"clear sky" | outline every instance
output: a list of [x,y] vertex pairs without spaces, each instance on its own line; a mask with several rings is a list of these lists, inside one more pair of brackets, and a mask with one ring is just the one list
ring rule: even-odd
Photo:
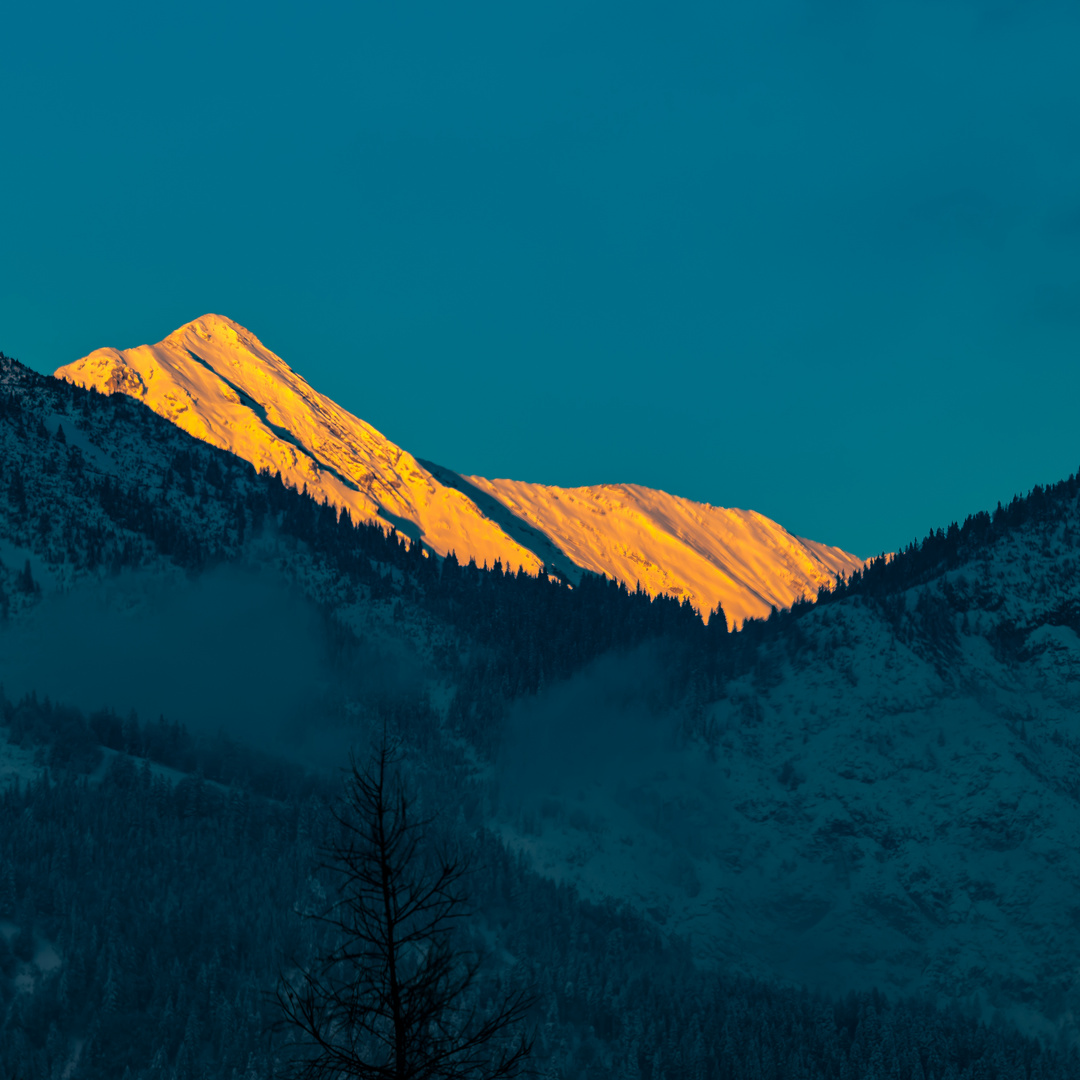
[[17,5],[4,13],[0,127],[0,349],[46,371],[101,346],[151,342],[210,310],[241,321],[312,383],[411,451],[461,471],[561,484],[634,481],[716,504],[757,508],[796,532],[868,555],[1080,467],[1080,7],[1072,0],[716,0],[704,5],[518,4],[225,3]]

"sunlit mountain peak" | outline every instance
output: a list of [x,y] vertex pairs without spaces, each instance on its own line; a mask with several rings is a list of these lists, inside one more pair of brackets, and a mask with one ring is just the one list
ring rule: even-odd
[[167,337],[166,340],[182,339],[191,332],[204,341],[210,341],[215,339],[235,345],[242,344],[247,347],[264,348],[258,338],[243,326],[228,317],[213,313],[208,313],[180,327]]
[[179,328],[160,343],[126,350],[104,348],[58,370],[55,375],[106,393],[121,392],[133,395],[192,435],[239,455],[259,468],[279,472],[284,480],[337,506],[347,508],[356,520],[379,520],[423,541],[440,555],[455,549],[461,557],[491,564],[498,558],[536,573],[542,561],[509,537],[461,492],[441,484],[406,451],[314,389],[245,327],[221,315],[206,315]]
[[837,548],[798,538],[759,513],[711,506],[635,485],[623,484],[570,489],[461,475],[428,461],[420,461],[365,422],[314,389],[251,332],[226,316],[207,314],[178,328],[161,342],[125,350],[105,347],[55,371],[58,377],[105,392],[132,395],[192,435],[235,454],[363,520],[377,520],[421,541],[435,552],[537,573],[546,565],[575,583],[583,570],[605,574],[652,593],[685,598],[706,615],[720,603],[733,624],[784,606],[862,565],[862,560]]

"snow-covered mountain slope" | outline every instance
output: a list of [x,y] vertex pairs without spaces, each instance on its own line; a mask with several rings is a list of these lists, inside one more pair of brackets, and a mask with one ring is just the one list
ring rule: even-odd
[[193,436],[231,452],[261,468],[278,472],[289,483],[350,512],[359,521],[377,518],[413,537],[419,536],[440,555],[455,549],[460,558],[493,564],[497,558],[536,574],[542,561],[510,537],[460,492],[439,482],[407,452],[315,390],[247,330],[227,318],[209,314],[183,326],[159,343],[126,350],[103,348],[56,371],[57,376],[104,393],[122,392],[138,399]]
[[126,350],[103,348],[57,370],[56,376],[107,393],[122,392],[137,398],[194,436],[225,449],[350,512],[359,520],[378,519],[418,538],[440,555],[453,550],[459,558],[536,573],[545,565],[575,582],[584,568],[641,587],[651,594],[686,598],[705,615],[721,603],[731,623],[767,614],[861,566],[862,560],[835,548],[796,537],[757,512],[712,507],[635,485],[610,485],[573,489],[463,476],[412,455],[312,388],[251,333],[226,317],[207,315],[184,326],[159,343]]
[[[349,687],[344,716],[360,716],[394,686],[421,694],[425,711],[400,714],[423,727],[435,769],[444,738],[476,760],[475,785],[463,793],[475,818],[495,828],[537,868],[595,898],[623,900],[688,941],[702,961],[832,990],[875,985],[896,995],[921,992],[1015,1017],[1036,1030],[1080,1038],[1080,510],[1076,480],[988,519],[963,543],[942,532],[914,560],[905,553],[826,602],[798,608],[735,634],[714,633],[669,601],[651,603],[588,578],[575,590],[422,558],[373,529],[344,530],[332,515],[119,394],[105,399],[0,360],[0,605],[14,626],[29,623],[48,595],[108,581],[123,566],[186,580],[205,566],[270,560],[294,584],[382,650],[398,645],[408,678],[386,678],[384,661],[369,663]],[[190,679],[189,657],[180,647],[164,656],[152,679]],[[115,705],[136,673],[123,651],[103,666],[115,682]],[[42,670],[71,665],[63,649]],[[0,682],[13,656],[0,648]],[[320,716],[305,706],[305,723],[317,729]],[[660,614],[659,633],[638,623]]]
[[[503,813],[503,835],[545,872],[577,885],[589,895],[628,901],[669,930],[689,938],[698,956],[755,973],[833,989],[858,985],[967,1001],[988,1018],[998,1010],[1036,1031],[1080,1037],[1080,569],[1078,483],[1072,481],[1024,523],[897,588],[870,590],[802,611],[746,642],[734,634],[722,648],[733,650],[712,688],[693,671],[680,706],[657,713],[641,706],[666,669],[646,652],[617,662],[613,657],[517,709],[523,761]],[[535,734],[554,724],[559,752]]]
[[806,594],[815,596],[819,587],[863,567],[863,560],[834,547],[799,538],[760,513],[703,504],[637,485],[601,485],[570,489],[472,476],[466,479],[546,535],[578,566],[630,583],[639,582],[648,593],[687,597],[697,610],[707,613],[721,603],[730,622],[740,626],[746,618],[767,615],[772,606],[784,609]]

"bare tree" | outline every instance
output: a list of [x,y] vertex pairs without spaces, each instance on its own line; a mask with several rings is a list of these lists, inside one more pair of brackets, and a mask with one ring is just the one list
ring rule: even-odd
[[384,735],[365,768],[352,761],[343,808],[335,813],[339,833],[324,849],[324,867],[337,876],[337,898],[326,910],[311,917],[331,928],[335,942],[312,966],[281,977],[277,993],[285,1027],[292,1028],[302,1050],[296,1064],[300,1080],[325,1080],[349,1077],[384,1080],[491,1080],[518,1075],[532,1048],[531,1040],[515,1033],[533,1001],[522,992],[501,995],[496,1005],[482,1010],[478,1002],[480,960],[455,944],[457,926],[471,914],[462,886],[467,867],[460,859],[432,851],[429,841],[433,818],[415,816],[414,799],[397,769],[397,746]]

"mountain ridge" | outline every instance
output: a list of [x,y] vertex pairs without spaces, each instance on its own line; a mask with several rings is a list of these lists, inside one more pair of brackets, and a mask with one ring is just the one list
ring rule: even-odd
[[[623,902],[690,947],[703,965],[833,991],[880,985],[891,995],[961,1003],[989,1023],[996,1015],[1066,1044],[1077,1040],[1080,1010],[1077,830],[1080,686],[1080,481],[1076,476],[931,535],[817,598],[725,634],[667,596],[653,600],[590,574],[573,590],[549,579],[421,557],[418,546],[340,517],[329,507],[184,432],[124,395],[103,396],[12,368],[11,394],[0,393],[0,481],[7,493],[0,538],[17,551],[0,565],[0,606],[11,605],[11,628],[28,627],[50,597],[123,584],[124,569],[187,576],[228,562],[274,566],[359,636],[409,649],[408,701],[388,704],[438,749],[443,738],[468,749],[477,816],[530,866],[597,903]],[[370,716],[382,692],[382,661],[355,690],[352,716]],[[49,654],[47,691],[59,695],[60,664]],[[6,650],[10,678],[23,670]]]
[[464,475],[409,454],[368,423],[316,391],[252,333],[226,316],[205,315],[177,329],[157,344],[128,349],[102,348],[56,370],[56,376],[107,393],[123,393],[137,398],[193,436],[228,450],[351,513],[357,520],[377,520],[408,535],[442,557],[452,551],[462,560],[538,573],[546,567],[575,583],[585,570],[691,602],[706,618],[719,604],[733,625],[783,608],[865,565],[865,561],[836,547],[797,537],[759,513],[707,505],[632,484],[604,484],[571,489]]

